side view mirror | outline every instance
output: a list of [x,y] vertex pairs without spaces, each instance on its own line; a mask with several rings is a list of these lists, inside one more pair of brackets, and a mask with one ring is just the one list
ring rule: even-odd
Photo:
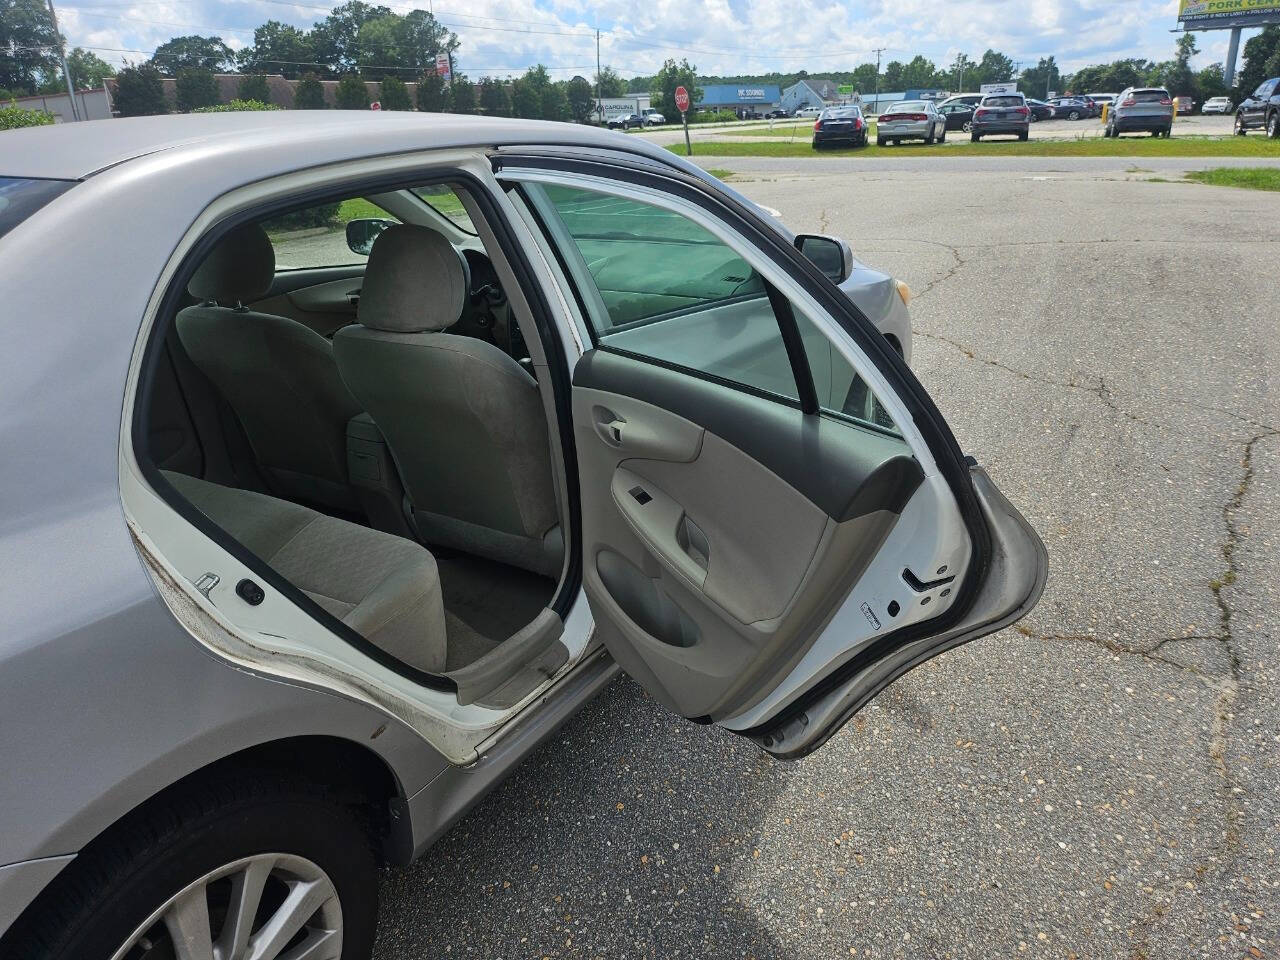
[[346,242],[351,251],[362,256],[368,256],[378,236],[389,227],[395,225],[395,221],[379,218],[362,218],[349,221],[346,225]]
[[853,255],[849,244],[843,239],[831,236],[812,234],[803,234],[795,236],[795,247],[813,263],[826,276],[837,284],[842,283],[851,274],[853,267]]

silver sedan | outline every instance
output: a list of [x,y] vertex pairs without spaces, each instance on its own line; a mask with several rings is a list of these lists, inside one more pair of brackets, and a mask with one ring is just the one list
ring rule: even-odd
[[878,117],[877,144],[882,147],[889,143],[898,143],[905,139],[919,139],[928,144],[945,142],[946,122],[932,101],[917,100],[895,103]]

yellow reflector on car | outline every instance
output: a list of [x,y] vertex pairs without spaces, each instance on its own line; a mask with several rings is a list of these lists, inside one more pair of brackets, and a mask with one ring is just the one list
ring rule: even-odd
[[902,300],[905,305],[909,305],[913,295],[909,286],[903,281],[899,280],[895,280],[897,291]]

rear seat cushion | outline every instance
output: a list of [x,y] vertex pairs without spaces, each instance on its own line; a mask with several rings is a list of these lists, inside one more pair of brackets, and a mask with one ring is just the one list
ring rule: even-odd
[[311,599],[374,644],[413,667],[436,674],[445,671],[446,633],[440,580],[434,558],[426,549],[408,540],[328,516],[299,505],[254,492],[221,486],[185,475],[165,471],[165,478],[193,505]]

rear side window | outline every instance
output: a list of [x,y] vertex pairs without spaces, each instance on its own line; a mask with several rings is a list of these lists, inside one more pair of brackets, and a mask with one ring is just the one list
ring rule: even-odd
[[73,186],[75,181],[44,179],[0,177],[0,237],[6,234],[46,204]]
[[347,242],[347,224],[353,220],[368,219],[399,223],[398,219],[364,198],[350,198],[339,202],[322,204],[297,210],[262,222],[274,248],[277,270],[292,270],[363,264],[368,256],[354,252]]

